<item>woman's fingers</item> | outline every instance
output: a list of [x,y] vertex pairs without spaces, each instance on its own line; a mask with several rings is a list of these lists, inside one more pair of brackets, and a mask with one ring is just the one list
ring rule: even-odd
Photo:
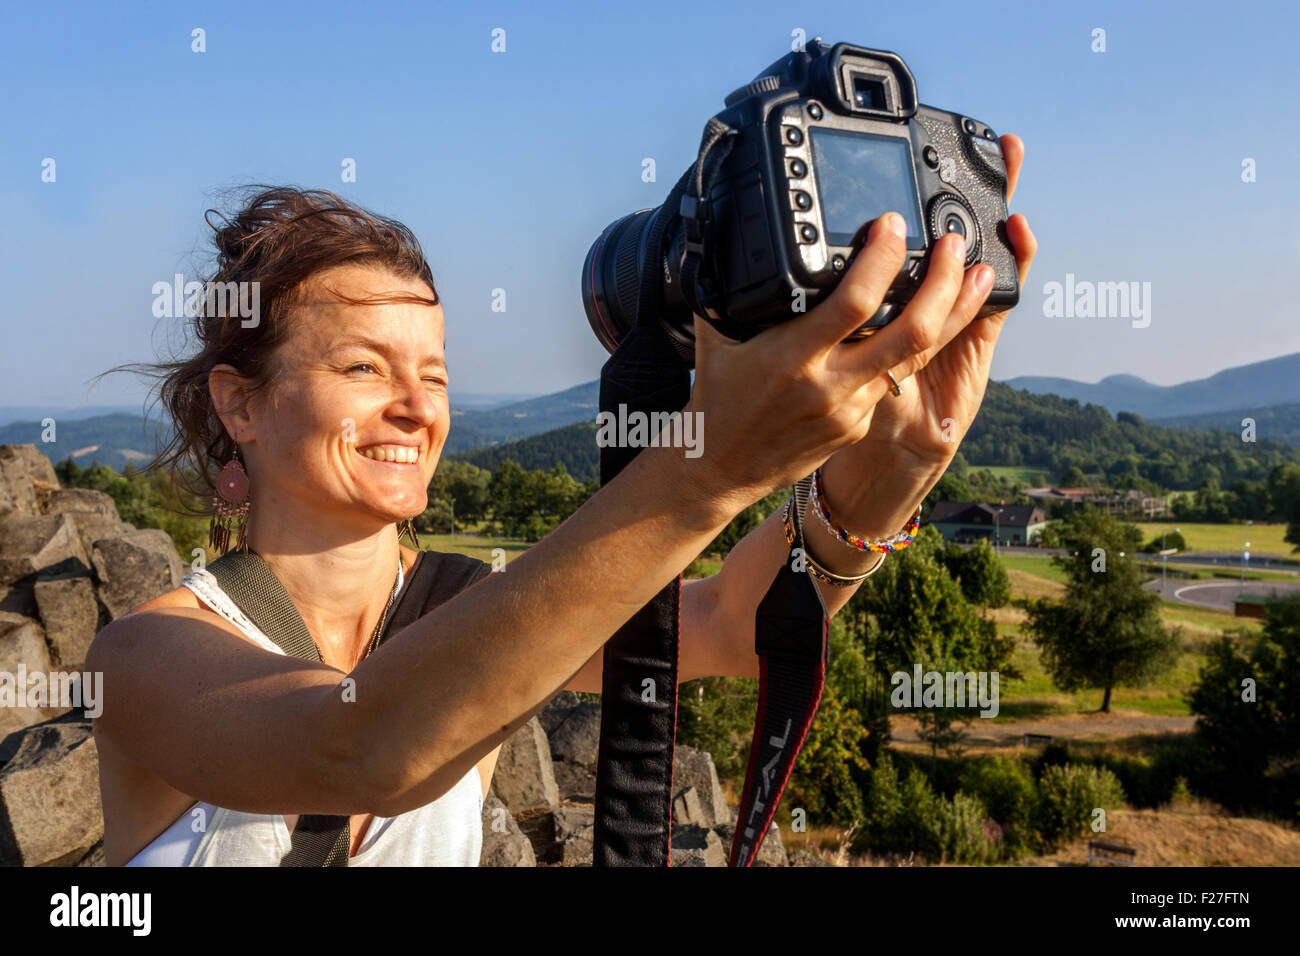
[[866,245],[856,256],[848,271],[830,295],[809,315],[810,323],[789,323],[798,327],[800,336],[811,334],[819,352],[828,352],[873,316],[880,306],[888,289],[898,275],[906,259],[906,226],[902,216],[894,211],[878,218],[869,231]]
[[864,340],[842,346],[835,355],[836,365],[856,379],[859,385],[884,375],[885,371],[904,365],[910,375],[924,365],[929,356],[940,345],[945,323],[962,288],[965,262],[965,240],[954,232],[944,236],[932,246],[926,277],[910,302],[900,315],[879,331]]
[[1022,295],[1027,278],[1038,248],[1038,243],[1028,224],[1026,217],[1020,213],[1010,216],[1007,222],[1007,235],[1016,255]]
[[[967,271],[958,295],[940,333],[939,341],[922,362],[906,369],[907,375],[914,375],[927,364],[930,359],[961,333],[972,321],[987,298],[995,280],[995,270],[986,264],[980,264]],[[899,370],[894,370],[895,378],[899,377]]]
[[1005,134],[999,140],[1008,175],[1007,202],[1009,203],[1016,189],[1024,155],[1024,145],[1022,140],[1014,134]]

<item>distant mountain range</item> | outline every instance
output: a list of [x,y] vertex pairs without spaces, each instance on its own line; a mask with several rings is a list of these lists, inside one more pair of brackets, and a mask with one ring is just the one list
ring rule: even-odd
[[[1060,378],[1023,376],[1010,379],[1004,385],[1036,395],[1056,395],[1109,410],[1112,416],[1121,411],[1133,412],[1155,425],[1187,429],[1220,429],[1240,433],[1242,418],[1254,418],[1258,437],[1300,447],[1300,353],[1224,370],[1207,378],[1164,387],[1131,375],[1113,375],[1093,384]],[[490,467],[507,454],[519,461],[539,461],[563,448],[558,458],[578,477],[594,477],[592,457],[572,450],[587,440],[578,430],[523,445],[516,443],[580,424],[593,425],[598,409],[599,382],[590,381],[550,395],[528,397],[507,393],[457,395],[452,399],[452,427],[444,451]],[[158,424],[146,424],[138,406],[103,406],[72,409],[52,409],[29,406],[0,406],[0,443],[33,442],[57,462],[70,456],[83,466],[95,460],[121,470],[129,460],[139,467],[157,451]],[[53,417],[56,422],[56,443],[43,443],[41,420]]]
[[1004,384],[1036,394],[1053,394],[1101,406],[1114,413],[1129,411],[1151,420],[1247,410],[1253,410],[1258,421],[1260,410],[1272,406],[1300,404],[1300,352],[1225,370],[1210,377],[1170,386],[1156,385],[1134,375],[1112,375],[1092,384],[1064,378],[1021,376],[1007,380]]
[[444,451],[449,454],[482,448],[488,448],[584,421],[594,423],[598,412],[599,385],[596,380],[546,396],[508,404],[488,410],[453,409],[451,429]]
[[[139,469],[156,455],[165,437],[161,421],[144,419],[141,405],[56,408],[33,406],[0,406],[0,444],[33,443],[56,463],[70,458],[83,467],[95,461],[121,471],[129,462]],[[596,382],[555,394],[530,398],[524,393],[487,393],[456,395],[452,400],[452,430],[444,451],[448,453],[493,446],[582,420],[596,420]],[[46,441],[50,430],[43,422],[53,418],[53,442]]]
[[[57,410],[44,416],[54,419],[53,434],[39,421],[11,422],[0,427],[0,444],[18,444],[31,443],[57,463],[70,457],[79,465],[86,466],[96,461],[120,471],[129,463],[138,468],[142,467],[154,458],[160,448],[161,425],[155,420],[145,420],[137,411],[133,414],[117,413],[81,419],[66,416]],[[46,441],[46,437],[53,437],[54,441]]]

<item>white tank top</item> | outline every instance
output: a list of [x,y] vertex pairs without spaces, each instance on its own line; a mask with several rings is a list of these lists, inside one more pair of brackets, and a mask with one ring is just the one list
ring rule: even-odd
[[[476,765],[452,789],[432,803],[392,818],[373,817],[358,853],[349,859],[348,866],[478,866],[481,849],[482,784]],[[243,813],[198,801],[125,865],[130,866],[276,866],[291,847],[291,836],[283,815]],[[284,654],[235,604],[206,569],[198,569],[181,581],[210,609],[226,619],[268,652]]]

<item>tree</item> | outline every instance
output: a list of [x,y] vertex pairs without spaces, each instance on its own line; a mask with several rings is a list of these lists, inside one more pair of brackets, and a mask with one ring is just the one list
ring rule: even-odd
[[1086,481],[1084,474],[1078,466],[1071,465],[1060,478],[1060,487],[1076,487],[1083,486]]
[[1067,691],[1096,687],[1105,691],[1100,711],[1109,713],[1113,689],[1118,686],[1141,686],[1173,667],[1177,660],[1182,644],[1180,632],[1165,628],[1158,615],[1159,596],[1142,588],[1143,577],[1132,554],[1141,542],[1140,530],[1101,511],[1087,507],[1062,523],[1062,539],[1069,552],[1052,560],[1068,574],[1067,593],[1062,601],[1044,599],[1028,602],[1027,629],[1040,648],[1043,663],[1057,685]]
[[1300,499],[1298,499],[1292,507],[1291,518],[1286,529],[1284,537],[1284,541],[1295,545],[1293,552],[1300,551]]
[[1186,550],[1187,546],[1185,539],[1179,531],[1171,529],[1166,533],[1159,534],[1155,536],[1140,549],[1144,553],[1157,553],[1163,549],[1171,549]]
[[943,551],[943,560],[951,575],[958,580],[964,597],[971,603],[986,608],[1002,608],[1010,601],[1010,580],[1005,568],[987,539],[980,538],[968,551],[950,543]]
[[1196,731],[1212,762],[1200,784],[1226,805],[1241,807],[1259,806],[1287,816],[1300,816],[1300,677],[1300,595],[1292,595],[1268,605],[1263,631],[1252,637],[1243,634],[1225,635],[1209,648],[1206,663],[1190,696],[1191,709],[1197,714]]

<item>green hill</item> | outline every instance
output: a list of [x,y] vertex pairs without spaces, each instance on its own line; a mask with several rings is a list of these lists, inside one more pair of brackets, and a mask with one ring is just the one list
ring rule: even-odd
[[[1243,443],[1238,432],[1185,429],[1149,423],[1130,413],[1121,413],[1117,421],[1103,408],[1054,395],[1036,395],[991,381],[980,412],[960,451],[973,466],[996,465],[1028,474],[1035,470],[1046,473],[1046,481],[1056,481],[1072,465],[1090,473],[1102,472],[1114,481],[1131,474],[1171,489],[1196,489],[1206,477],[1215,477],[1225,489],[1238,480],[1263,481],[1278,464],[1300,464],[1300,449],[1272,440]],[[495,447],[478,449],[453,456],[493,470],[504,458],[511,458],[527,469],[549,469],[559,460],[578,479],[598,477],[598,450],[594,442],[595,421],[580,423]]]
[[595,423],[598,407],[598,382],[591,381],[560,392],[487,410],[453,410],[452,423],[445,450],[449,454],[495,446],[582,422]]
[[1121,412],[1115,420],[1104,407],[1054,395],[1038,395],[991,381],[981,409],[960,451],[969,463],[1045,467],[1057,478],[1072,465],[1088,472],[1102,471],[1113,480],[1130,473],[1170,489],[1196,489],[1204,479],[1214,477],[1225,489],[1238,480],[1263,480],[1278,464],[1300,464],[1300,450],[1269,438],[1246,444],[1237,432],[1180,429],[1152,424],[1131,413]]
[[502,461],[510,458],[526,470],[548,470],[557,463],[562,463],[570,474],[579,480],[597,480],[599,475],[599,452],[595,439],[597,425],[594,421],[582,422],[498,446],[447,456],[453,459],[467,461],[494,472]]
[[1249,418],[1255,421],[1256,438],[1266,438],[1285,443],[1294,447],[1300,447],[1300,404],[1284,404],[1260,408],[1244,409],[1153,419],[1152,424],[1170,427],[1201,430],[1216,429],[1230,432],[1239,437],[1242,431],[1242,420]]

